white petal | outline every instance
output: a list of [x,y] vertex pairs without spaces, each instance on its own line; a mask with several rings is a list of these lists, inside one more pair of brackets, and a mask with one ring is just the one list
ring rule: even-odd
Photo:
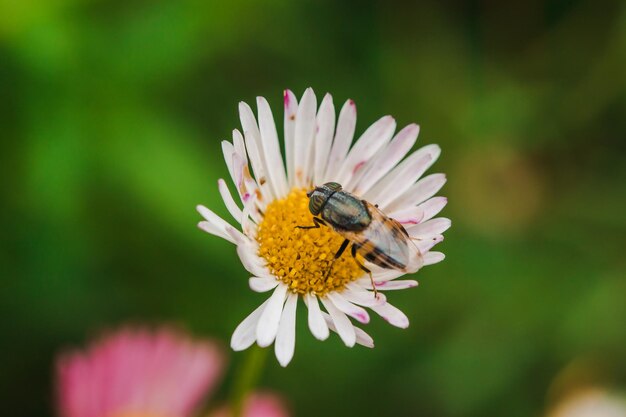
[[253,236],[255,228],[254,230],[250,224],[250,218],[256,210],[255,209],[257,202],[254,198],[245,203],[244,206],[240,222],[241,222],[241,226],[243,231],[246,236]]
[[232,227],[225,221],[217,215],[212,211],[204,206],[198,204],[197,211],[207,220],[198,223],[198,227],[203,230],[209,233],[230,241],[231,243],[235,243],[235,241],[231,235],[227,231],[227,227]]
[[234,174],[233,163],[233,156],[235,152],[234,145],[230,142],[225,140],[221,142],[224,159],[228,169],[230,175],[234,183],[236,183],[236,178]]
[[340,184],[347,184],[353,176],[360,172],[368,161],[384,146],[388,143],[392,136],[396,126],[395,120],[390,116],[384,116],[373,124],[362,134],[348,154],[345,160],[341,165],[337,179]]
[[304,93],[297,111],[295,129],[295,174],[296,178],[295,183],[298,186],[308,187],[310,182],[310,177],[314,154],[314,148],[313,143],[315,132],[316,122],[315,118],[316,114],[316,98],[312,89],[308,88]]
[[313,184],[322,184],[324,177],[332,144],[333,136],[335,128],[335,110],[331,94],[326,94],[320,106],[317,116],[317,123],[315,139],[315,156]]
[[346,346],[351,347],[356,343],[356,336],[354,327],[346,315],[342,312],[327,298],[320,298],[323,304],[330,315],[335,328],[340,337]]
[[332,302],[336,307],[344,313],[352,317],[358,321],[365,324],[369,323],[370,317],[366,310],[359,306],[355,305],[348,301],[338,293],[331,293],[333,292],[327,294],[327,296]]
[[327,166],[326,173],[322,182],[333,181],[337,180],[339,171],[344,162],[346,156],[350,147],[354,134],[356,122],[356,107],[353,100],[347,100],[341,109],[337,124],[337,127]]
[[255,276],[265,277],[271,275],[264,263],[264,260],[259,257],[255,246],[249,239],[245,238],[245,239],[237,241],[237,253],[245,269]]
[[414,206],[423,202],[437,193],[442,188],[446,181],[446,175],[438,173],[440,174],[432,174],[420,180],[413,185],[400,197],[393,202],[386,210],[390,211],[398,210],[410,206]]
[[279,363],[284,367],[287,366],[293,357],[295,348],[295,326],[296,312],[298,296],[293,293],[289,293],[282,315],[276,337],[275,349],[275,353]]
[[418,282],[414,280],[387,280],[383,281],[375,281],[376,288],[381,291],[392,290],[401,290],[411,288],[418,286]]
[[226,240],[230,241],[231,243],[235,243],[231,237],[213,224],[213,223],[206,221],[200,221],[197,225],[199,229],[200,229],[208,233]]
[[305,301],[307,305],[308,309],[308,324],[312,334],[314,335],[314,337],[320,340],[324,340],[328,338],[329,334],[329,330],[325,320],[323,319],[322,315],[317,298],[318,297],[308,293],[305,296]]
[[418,270],[422,268],[424,264],[423,257],[423,252],[418,249],[419,250],[415,251],[414,255],[411,259],[410,257],[408,264],[405,269],[405,273],[409,274],[417,272]]
[[[356,175],[346,187],[354,189],[355,194],[362,195],[391,170],[410,150],[417,138],[419,131],[419,126],[415,124],[410,124],[397,133],[387,147],[372,158],[363,171],[363,175],[359,179]],[[354,182],[357,178],[358,180],[358,185],[354,186]]]
[[289,90],[284,90],[284,129],[285,151],[287,170],[288,179],[290,187],[295,185],[294,181],[295,179],[295,130],[296,116],[298,108],[298,102],[293,92]]
[[[241,132],[237,129],[233,129],[232,133],[233,141],[236,145],[232,145],[232,151],[233,155],[237,155],[241,160],[241,165],[246,165],[247,167],[248,161],[247,153],[245,150],[244,140]],[[223,149],[226,158],[226,151],[228,151],[228,142],[224,140],[223,145]]]
[[451,220],[449,219],[440,217],[426,221],[420,224],[414,225],[407,227],[407,232],[412,236],[416,236],[421,238],[425,238],[441,234],[447,230],[451,225]]
[[355,327],[356,340],[356,344],[357,343],[365,347],[372,348],[374,348],[374,342],[372,337],[359,327]]
[[253,113],[248,104],[240,101],[239,108],[240,118],[247,151],[254,175],[263,195],[266,200],[271,200],[275,197],[268,181],[268,175],[266,162],[261,142],[260,132]]
[[273,116],[270,107],[265,98],[261,97],[257,97],[257,102],[259,126],[265,158],[270,185],[274,191],[274,195],[278,198],[286,196],[289,190],[282,157],[280,151],[278,136]]
[[[250,199],[257,199],[262,196],[260,192],[257,192],[259,187],[255,180],[251,177],[248,165],[248,160],[244,150],[243,154],[236,149],[240,146],[236,145],[234,147],[235,151],[232,156],[233,174],[233,179],[237,188],[242,201],[245,205]],[[239,143],[243,144],[243,138],[240,132],[236,128],[233,132],[233,139],[236,144]]]
[[414,184],[408,180],[409,171],[419,169],[420,175],[431,162],[432,158],[429,154],[418,153],[414,153],[397,166],[367,192],[364,195],[365,199],[375,202],[388,213],[393,211],[389,203],[395,200]]
[[266,276],[259,277],[255,276],[250,278],[249,279],[249,286],[253,291],[261,293],[269,291],[275,288],[280,282],[275,278]]
[[256,330],[256,336],[257,344],[261,347],[269,346],[274,340],[277,333],[280,320],[287,291],[287,285],[278,285],[269,299],[268,303],[259,320]]
[[[393,280],[406,274],[407,272],[393,269],[387,269],[377,274],[374,278],[375,282],[381,282]],[[358,285],[362,286],[364,288],[371,289],[371,282],[369,277],[365,277],[357,280]]]
[[424,265],[430,265],[435,264],[444,260],[445,259],[445,255],[443,253],[439,252],[432,251],[431,253],[430,251],[424,254]]
[[233,350],[238,351],[244,350],[251,346],[254,342],[256,337],[256,329],[258,321],[261,315],[269,301],[268,299],[243,320],[236,328],[232,336],[230,345]]
[[422,208],[415,206],[392,212],[387,212],[388,216],[396,220],[400,223],[406,227],[418,224],[422,222],[424,218],[424,212]]
[[423,239],[417,238],[414,242],[422,254],[425,254],[433,247],[444,240],[444,235],[437,235]]
[[445,197],[434,197],[417,206],[423,213],[423,217],[422,221],[429,220],[439,213],[447,204],[448,199]]
[[[386,303],[386,298],[384,294],[380,293],[375,297],[373,292],[365,290],[365,285],[358,285],[350,282],[344,290],[342,294],[345,298],[353,303],[366,307],[370,307],[374,305],[378,305]],[[371,282],[369,277],[363,279],[367,281],[367,286],[371,287]],[[359,284],[362,282],[359,280]]]
[[395,307],[388,303],[384,303],[386,304],[371,307],[371,309],[380,315],[381,317],[392,325],[401,328],[407,328],[409,325],[409,321],[406,315],[401,311]]
[[[369,348],[374,348],[374,342],[370,335],[358,327],[354,326],[355,334],[355,339],[356,343]],[[337,330],[330,316],[326,313],[322,313],[324,321],[331,330],[337,332]]]
[[243,214],[241,210],[237,205],[234,200],[224,180],[219,178],[218,183],[218,188],[224,202],[229,212],[233,218],[240,222],[243,217]]
[[401,197],[435,161],[440,153],[440,148],[436,145],[428,145],[418,150],[402,162],[368,192],[365,197],[377,202],[380,206],[388,211],[393,211],[395,200]]
[[232,135],[233,141],[234,151],[241,157],[242,157],[246,164],[248,163],[247,152],[246,153],[245,142],[243,136],[238,129],[233,129]]

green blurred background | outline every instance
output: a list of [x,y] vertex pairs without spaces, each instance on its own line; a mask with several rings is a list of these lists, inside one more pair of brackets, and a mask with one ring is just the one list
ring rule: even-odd
[[[202,203],[228,216],[217,191],[216,178],[228,176],[219,145],[238,124],[237,102],[254,103],[255,95],[267,96],[282,129],[282,90],[289,87],[299,96],[311,85],[319,97],[331,91],[337,108],[350,97],[358,107],[357,135],[383,114],[394,114],[400,127],[416,121],[422,128],[417,146],[437,142],[444,150],[432,172],[447,172],[448,183],[442,192],[451,201],[442,214],[454,221],[441,246],[447,261],[419,272],[420,288],[391,294],[391,300],[411,318],[411,328],[401,331],[376,318],[365,329],[376,339],[377,349],[345,348],[336,336],[321,344],[308,333],[301,304],[295,358],[286,370],[270,359],[260,384],[285,393],[296,416],[526,416],[543,414],[563,370],[577,367],[570,385],[592,380],[620,390],[626,381],[626,134],[626,3],[619,1],[534,0],[509,4],[495,1],[402,3],[362,1],[176,1],[0,0],[0,182],[1,192],[0,388],[4,416],[53,416],[52,363],[55,354],[68,345],[82,344],[101,329],[129,321],[178,323],[196,334],[228,341],[236,325],[266,297],[249,291],[247,278],[232,245],[198,231],[195,204]],[[231,354],[230,371],[242,361],[243,353]]]

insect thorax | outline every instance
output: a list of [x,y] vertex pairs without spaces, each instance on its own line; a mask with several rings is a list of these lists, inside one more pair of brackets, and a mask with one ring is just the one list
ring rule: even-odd
[[320,214],[323,219],[329,223],[336,229],[350,231],[360,231],[368,227],[372,220],[366,205],[360,200],[348,193],[344,192],[335,192],[329,197]]

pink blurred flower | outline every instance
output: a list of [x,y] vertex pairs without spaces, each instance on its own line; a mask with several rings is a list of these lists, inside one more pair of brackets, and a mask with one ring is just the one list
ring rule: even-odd
[[194,341],[182,333],[168,328],[153,331],[135,328],[125,328],[106,336],[90,345],[87,350],[66,353],[58,359],[56,378],[59,414],[64,417],[187,417],[192,413],[202,399],[215,385],[220,378],[225,360],[222,350],[215,344],[209,341]]
[[[242,412],[242,417],[289,417],[289,414],[283,401],[278,395],[266,392],[258,392],[249,396],[244,405]],[[231,417],[232,415],[230,408],[225,406],[212,413],[211,413],[209,417]]]

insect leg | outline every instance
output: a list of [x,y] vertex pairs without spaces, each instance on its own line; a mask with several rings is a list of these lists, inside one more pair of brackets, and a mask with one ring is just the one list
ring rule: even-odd
[[331,262],[327,271],[324,278],[326,280],[330,274],[332,270],[334,263],[343,253],[349,244],[351,242],[347,239],[345,239],[331,261]]
[[334,254],[334,259],[338,259],[343,253],[347,247],[350,242],[348,239],[345,239],[342,243],[339,249],[335,255]]
[[325,226],[327,225],[325,221],[322,219],[315,217],[313,217],[314,226],[296,226],[296,228],[303,229],[307,229],[320,228],[320,224]]
[[356,255],[357,255],[357,251],[358,247],[357,246],[353,244],[351,248],[351,254],[354,260],[360,268],[368,274],[370,278],[372,287],[373,289],[375,298],[378,298],[378,294],[377,289],[372,276],[371,270],[364,266],[358,259]]

